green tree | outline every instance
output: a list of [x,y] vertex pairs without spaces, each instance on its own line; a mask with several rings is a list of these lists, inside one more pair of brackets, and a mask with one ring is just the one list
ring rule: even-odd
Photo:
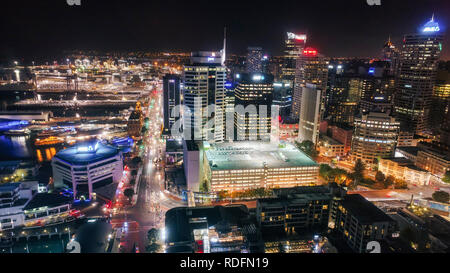
[[391,175],[387,177],[386,178],[384,182],[385,187],[387,188],[393,185],[396,186],[395,184],[396,180],[395,177],[394,177]]
[[396,189],[408,189],[408,185],[407,182],[401,179],[397,179],[397,181],[396,179],[394,185]]
[[153,228],[148,231],[147,236],[148,239],[150,244],[154,244],[158,242],[160,235],[160,230],[156,229],[157,228]]
[[434,193],[432,197],[434,201],[442,203],[449,203],[450,199],[450,194],[446,192],[442,191],[438,191]]
[[133,165],[137,165],[141,163],[142,161],[142,159],[140,157],[136,157],[132,159],[132,163]]
[[321,177],[328,181],[329,181],[329,177],[330,173],[333,169],[333,168],[326,164],[321,164],[320,167],[319,173]]
[[384,183],[386,179],[385,175],[381,172],[379,170],[376,174],[375,178],[377,182],[382,183]]
[[365,166],[363,162],[359,159],[358,159],[355,164],[354,168],[353,169],[353,173],[354,185],[355,187],[360,183],[364,176]]
[[160,252],[162,248],[161,245],[154,243],[150,244],[146,247],[146,252],[149,253],[156,253]]
[[204,192],[206,193],[210,191],[208,182],[209,181],[205,180],[200,184],[199,188],[200,192]]
[[131,200],[134,194],[134,190],[131,188],[127,188],[129,189],[125,189],[124,194],[129,200]]
[[228,192],[226,191],[222,191],[218,192],[218,197],[219,201],[224,201],[228,196]]
[[318,156],[318,152],[317,151],[314,143],[310,141],[303,141],[302,143],[296,142],[296,146],[306,154],[311,157],[314,158],[315,158]]
[[444,176],[442,180],[444,183],[450,184],[450,171],[447,171]]

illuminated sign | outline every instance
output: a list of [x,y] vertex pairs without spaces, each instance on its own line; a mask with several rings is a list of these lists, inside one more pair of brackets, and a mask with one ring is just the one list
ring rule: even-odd
[[383,100],[386,98],[382,97],[376,97],[373,99],[378,100]]
[[425,27],[423,30],[423,32],[436,32],[440,31],[440,30],[439,26],[435,26],[437,27]]
[[434,15],[429,22],[425,24],[422,30],[424,32],[439,32],[440,30],[439,24],[438,23],[434,21]]
[[376,74],[375,73],[375,68],[370,68],[369,70],[369,74],[372,75]]
[[97,151],[98,149],[99,144],[98,142],[94,145],[96,146],[88,145],[90,146],[85,146],[77,147],[77,152],[80,153],[93,153]]
[[318,53],[316,49],[311,48],[307,48],[303,51],[303,55],[310,56],[316,56]]
[[208,57],[207,61],[210,62],[212,62],[216,59],[213,57]]
[[265,79],[266,78],[262,75],[254,75],[253,78],[254,81],[260,81]]
[[289,32],[287,34],[289,40],[298,40],[305,41],[307,40],[307,36],[303,34],[301,35],[299,35]]

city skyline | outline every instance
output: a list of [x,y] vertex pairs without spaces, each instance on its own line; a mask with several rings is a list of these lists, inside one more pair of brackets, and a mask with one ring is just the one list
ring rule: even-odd
[[7,38],[0,43],[0,239],[0,254],[33,253],[171,253],[177,255],[169,267],[218,269],[221,264],[226,268],[277,268],[274,258],[227,258],[222,262],[183,255],[210,253],[222,254],[271,253],[319,254],[334,253],[450,253],[450,81],[448,0],[413,1],[363,0],[306,2],[282,0],[268,4],[251,0],[243,3],[194,1],[177,2],[60,0],[8,3],[1,21],[1,33]]
[[[429,20],[433,14],[440,25],[445,38],[444,44],[448,44],[450,35],[446,35],[450,23],[444,15],[450,13],[450,4],[445,1],[383,1],[381,6],[370,6],[363,0],[353,0],[342,3],[338,1],[322,1],[321,3],[280,1],[269,6],[250,1],[242,3],[232,2],[223,5],[201,1],[193,3],[181,2],[169,7],[160,2],[143,3],[130,1],[125,4],[120,1],[82,1],[81,6],[70,6],[64,1],[27,2],[27,9],[19,9],[20,1],[8,2],[3,9],[7,11],[2,20],[2,30],[7,39],[0,47],[0,61],[13,58],[30,62],[32,58],[45,57],[55,57],[53,53],[71,49],[110,51],[175,51],[216,50],[222,47],[223,28],[227,26],[228,46],[227,51],[236,54],[245,54],[248,46],[259,46],[272,55],[281,55],[286,32],[304,33],[308,34],[308,45],[316,48],[325,55],[331,57],[380,57],[379,49],[390,36],[393,42],[399,48],[403,35],[416,32],[417,28]],[[450,48],[443,48],[441,60],[450,59]],[[207,25],[201,24],[204,20],[209,21]],[[169,16],[176,13],[174,18]]]

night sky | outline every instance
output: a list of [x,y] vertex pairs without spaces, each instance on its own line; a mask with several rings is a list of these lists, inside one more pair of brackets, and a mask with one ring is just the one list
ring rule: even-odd
[[306,32],[310,38],[308,43],[327,56],[376,57],[390,34],[395,44],[399,44],[403,34],[416,32],[419,27],[428,21],[433,13],[446,34],[442,59],[450,59],[450,0],[381,0],[382,6],[369,6],[365,0],[291,0],[262,1],[240,0],[206,1],[192,0],[188,1],[130,0],[81,0],[81,6],[68,6],[65,0],[9,0],[2,2],[0,21],[0,56],[2,60],[14,58],[27,60],[36,56],[55,56],[65,50],[75,49],[168,51],[217,50],[222,47],[223,27],[228,26],[228,50],[233,53],[245,53],[247,46],[261,46],[268,52],[274,55],[281,54],[285,31]]

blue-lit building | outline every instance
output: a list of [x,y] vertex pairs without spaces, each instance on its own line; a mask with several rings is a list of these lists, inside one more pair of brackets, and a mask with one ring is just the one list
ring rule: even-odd
[[95,140],[94,142],[81,143],[65,150],[60,151],[52,160],[52,164],[54,184],[55,188],[73,188],[74,196],[75,199],[91,199],[94,193],[98,189],[120,182],[123,174],[123,158],[121,150],[113,146],[104,144]]
[[417,33],[413,34],[405,35],[400,56],[400,63],[399,72],[397,76],[396,89],[394,100],[394,106],[396,118],[402,123],[403,130],[410,131],[414,133],[421,133],[429,129],[430,114],[432,107],[432,101],[433,91],[436,80],[439,60],[442,51],[443,33],[434,17],[422,27]]

